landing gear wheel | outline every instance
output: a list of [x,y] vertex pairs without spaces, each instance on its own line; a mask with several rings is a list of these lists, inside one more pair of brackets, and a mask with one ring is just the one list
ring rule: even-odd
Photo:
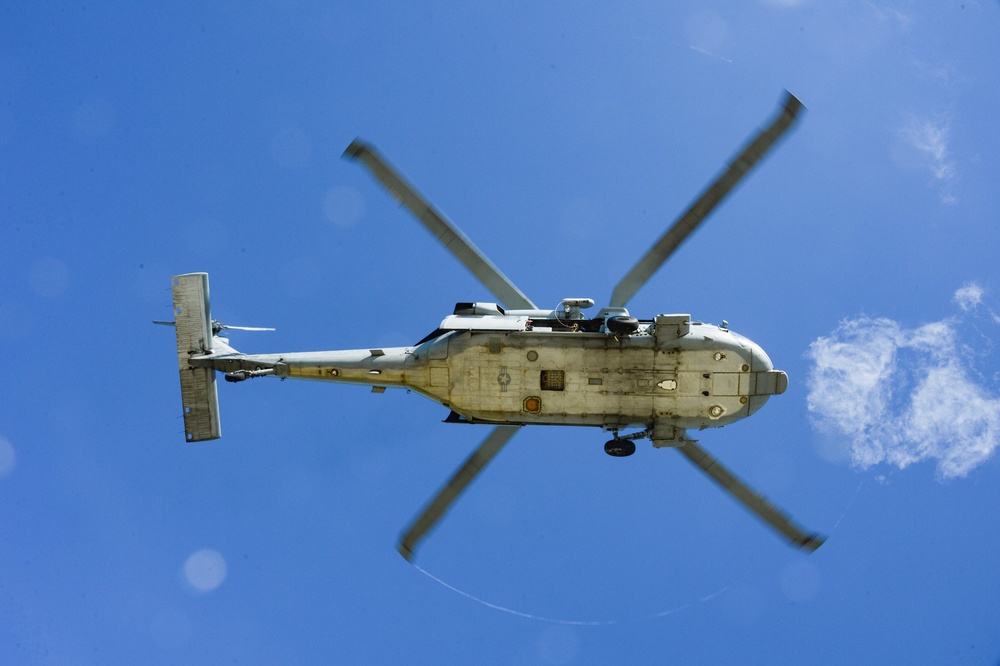
[[611,439],[604,445],[604,449],[607,454],[614,457],[626,457],[632,455],[636,449],[635,441],[622,439]]

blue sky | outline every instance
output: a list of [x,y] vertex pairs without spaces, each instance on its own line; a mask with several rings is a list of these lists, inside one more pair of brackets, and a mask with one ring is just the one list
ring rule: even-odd
[[[10,3],[0,10],[0,338],[7,362],[0,424],[0,663],[454,663],[525,664],[787,662],[997,663],[1000,651],[996,628],[1000,417],[998,226],[998,2],[822,2],[489,4],[320,3],[277,1],[174,5]],[[748,420],[699,436],[702,445],[829,542],[809,557],[789,548],[677,455],[642,444],[630,459],[607,458],[598,430],[545,428],[521,431],[425,542],[414,569],[393,550],[398,533],[487,433],[480,428],[440,423],[447,410],[414,394],[270,380],[220,386],[223,439],[191,446],[184,442],[173,333],[149,320],[170,317],[170,275],[210,272],[214,315],[228,323],[277,327],[276,333],[232,333],[233,347],[261,352],[405,345],[424,337],[459,301],[493,299],[358,166],[339,157],[356,135],[375,143],[540,306],[583,295],[605,303],[614,284],[776,107],[786,88],[809,108],[796,128],[628,305],[637,316],[676,311],[731,326],[760,344],[790,379],[790,389]]]

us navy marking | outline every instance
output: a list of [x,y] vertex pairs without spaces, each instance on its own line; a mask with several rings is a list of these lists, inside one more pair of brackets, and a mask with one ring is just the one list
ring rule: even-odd
[[501,392],[507,392],[508,387],[512,380],[511,375],[507,371],[507,366],[500,366],[500,370],[497,379]]

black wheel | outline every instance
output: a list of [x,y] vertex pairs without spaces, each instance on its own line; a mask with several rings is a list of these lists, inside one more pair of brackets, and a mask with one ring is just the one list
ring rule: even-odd
[[614,457],[626,457],[632,455],[636,449],[635,443],[631,440],[617,439],[611,439],[604,445],[604,449],[607,454]]
[[634,333],[638,330],[639,322],[635,317],[619,315],[606,318],[606,327],[613,333],[627,335]]

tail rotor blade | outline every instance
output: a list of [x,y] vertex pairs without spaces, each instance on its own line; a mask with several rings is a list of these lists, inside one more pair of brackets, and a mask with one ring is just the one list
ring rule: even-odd
[[472,273],[509,309],[536,309],[535,305],[513,284],[457,226],[427,200],[385,159],[371,146],[359,140],[354,140],[345,151],[344,156],[353,159],[360,159],[385,188],[397,199]]
[[794,122],[803,105],[795,96],[787,92],[781,111],[768,127],[760,131],[756,136],[716,179],[674,223],[646,254],[616,286],[610,302],[611,307],[623,307],[663,264],[679,246],[718,205],[753,167],[775,144]]
[[789,540],[791,545],[810,552],[814,551],[824,543],[825,537],[815,533],[807,533],[794,523],[779,509],[770,503],[762,496],[747,486],[707,452],[689,439],[684,445],[675,448],[725,490],[752,512]]
[[232,325],[221,325],[219,329],[226,330],[237,330],[248,331],[261,332],[274,331],[277,329],[270,327],[252,327]]
[[398,546],[399,553],[408,561],[414,560],[416,544],[430,531],[463,491],[518,430],[518,426],[497,426],[479,447],[454,474],[407,530],[402,537]]
[[212,329],[213,335],[217,335],[224,330],[238,330],[256,332],[262,332],[275,331],[275,328],[267,327],[251,327],[225,324],[218,320],[212,319]]

